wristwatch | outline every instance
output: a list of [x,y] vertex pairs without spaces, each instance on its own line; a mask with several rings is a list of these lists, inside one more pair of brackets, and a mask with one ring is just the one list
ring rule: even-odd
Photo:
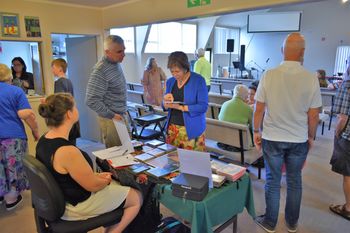
[[259,133],[261,131],[258,129],[254,129],[253,132],[255,133]]

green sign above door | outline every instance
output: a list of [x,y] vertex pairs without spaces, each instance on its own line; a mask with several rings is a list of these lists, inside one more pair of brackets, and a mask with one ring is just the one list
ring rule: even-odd
[[211,0],[187,0],[187,6],[188,8],[202,6],[211,4]]

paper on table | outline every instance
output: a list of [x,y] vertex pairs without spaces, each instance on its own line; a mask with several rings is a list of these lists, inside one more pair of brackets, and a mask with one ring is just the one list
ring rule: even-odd
[[130,153],[134,152],[134,148],[131,141],[129,133],[124,122],[125,121],[121,121],[113,120],[115,126],[123,148],[128,150],[128,153]]
[[123,154],[125,150],[121,149],[121,146],[115,146],[110,148],[97,151],[92,152],[95,156],[101,159],[109,159],[116,156],[121,155]]
[[210,157],[210,153],[190,150],[186,150],[178,148],[177,150],[180,163],[180,172],[183,173],[192,174],[200,176],[208,177],[209,179],[209,187],[212,188],[213,186],[212,175]]
[[110,160],[111,162],[113,167],[118,167],[131,165],[139,163],[135,161],[133,156],[129,154],[128,155],[122,156],[118,156],[111,159]]

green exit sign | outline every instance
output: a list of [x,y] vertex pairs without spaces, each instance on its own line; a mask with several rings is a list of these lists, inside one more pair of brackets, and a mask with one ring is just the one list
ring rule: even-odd
[[187,0],[187,6],[188,8],[202,6],[211,4],[211,0]]

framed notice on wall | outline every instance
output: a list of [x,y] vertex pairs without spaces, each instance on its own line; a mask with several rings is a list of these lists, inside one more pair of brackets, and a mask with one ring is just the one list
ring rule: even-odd
[[19,23],[19,19],[18,14],[10,13],[0,13],[0,17],[2,36],[7,37],[18,37],[20,36]]
[[39,17],[25,16],[24,18],[25,22],[25,26],[26,32],[27,37],[41,37],[41,33],[40,26]]

